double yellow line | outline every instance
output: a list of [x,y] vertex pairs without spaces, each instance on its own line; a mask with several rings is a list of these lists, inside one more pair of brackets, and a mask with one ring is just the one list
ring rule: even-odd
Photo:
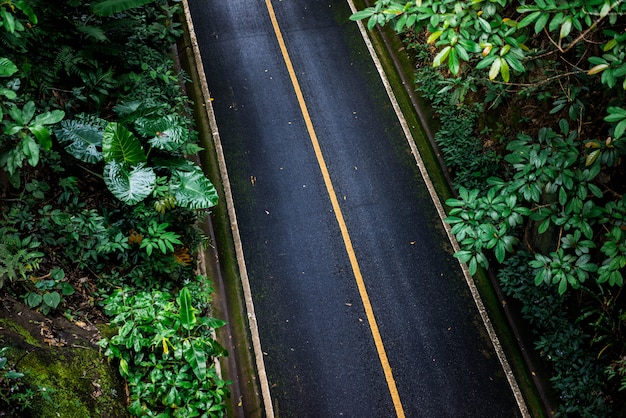
[[385,349],[371,304],[346,224],[327,168],[302,92],[274,11],[271,0],[265,0],[270,19],[298,101],[307,129],[324,181],[341,233],[358,289],[365,311],[368,323],[371,330],[379,358],[393,402],[397,417],[405,417],[404,411]]

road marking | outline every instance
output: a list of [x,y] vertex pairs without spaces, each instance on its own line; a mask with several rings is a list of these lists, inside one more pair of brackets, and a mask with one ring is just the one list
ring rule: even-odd
[[[392,88],[365,28],[363,21],[357,21],[360,33],[370,53],[386,91],[401,125],[416,162],[444,228],[452,245],[454,252],[458,252],[460,248],[455,236],[451,232],[451,225],[443,221],[447,216],[442,204],[431,180],[404,115],[401,110]],[[465,279],[485,327],[512,391],[521,413],[524,418],[531,417],[516,378],[505,354],[498,337],[492,324],[477,287],[471,275],[466,264],[459,262]],[[357,9],[353,0],[347,0],[352,13],[356,13]]]
[[369,325],[371,330],[379,358],[393,402],[397,417],[405,417],[405,415],[393,375],[370,301],[346,225],[319,143],[295,72],[284,41],[272,4],[271,0],[266,0],[266,4],[274,31],[294,89],[296,94],[307,129],[324,181],[341,233],[350,262]]

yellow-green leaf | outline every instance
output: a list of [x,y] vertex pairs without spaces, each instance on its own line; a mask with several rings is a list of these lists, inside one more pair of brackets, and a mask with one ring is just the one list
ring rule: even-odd
[[609,64],[600,64],[591,68],[587,73],[588,75],[592,75],[597,74],[603,71],[609,67]]
[[567,17],[561,26],[559,38],[562,39],[569,35],[571,31],[572,27],[572,17]]
[[492,64],[490,68],[489,75],[489,80],[493,80],[497,77],[500,72],[501,64],[501,59],[495,59]]
[[436,67],[440,66],[447,58],[450,52],[451,48],[451,46],[447,45],[449,46],[444,47],[435,57],[433,61],[433,66]]
[[501,63],[500,73],[504,82],[508,82],[510,78],[510,71],[509,66],[505,59],[501,58],[497,59],[498,60],[502,62]]
[[600,154],[601,152],[601,150],[594,150],[588,155],[587,156],[585,160],[585,165],[587,166],[591,166],[596,160]]
[[427,44],[431,44],[433,43],[442,35],[443,31],[439,30],[438,30],[429,35],[429,36],[427,39]]

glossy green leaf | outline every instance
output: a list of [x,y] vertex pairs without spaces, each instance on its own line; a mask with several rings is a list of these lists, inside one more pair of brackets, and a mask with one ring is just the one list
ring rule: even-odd
[[59,293],[57,292],[50,292],[52,293],[47,293],[43,295],[43,299],[44,303],[50,307],[50,308],[55,309],[57,308],[61,301],[61,297]]
[[436,67],[440,66],[448,57],[452,48],[452,47],[448,45],[448,46],[444,47],[435,57],[433,60],[433,66]]
[[198,166],[194,166],[193,170],[189,171],[185,171],[175,170],[172,175],[172,179],[170,184],[170,188],[176,200],[176,205],[192,209],[206,209],[215,206],[218,202],[218,195],[214,186]]
[[510,76],[510,71],[509,66],[507,62],[504,58],[500,58],[498,59],[501,63],[500,69],[500,73],[504,82],[509,82]]
[[559,38],[562,39],[566,37],[570,34],[572,27],[572,19],[573,18],[569,17],[564,20],[564,21],[561,26],[560,32],[559,34]]
[[104,132],[102,142],[102,151],[105,162],[115,161],[119,163],[127,163],[133,165],[146,161],[146,156],[140,142],[133,134],[120,124],[111,122],[107,125]]
[[489,73],[489,80],[493,80],[499,75],[501,67],[502,62],[500,58],[498,56],[498,58],[494,60],[490,68]]
[[450,50],[450,51],[448,59],[448,66],[452,74],[457,75],[459,71],[460,67],[459,61],[456,49],[454,48]]
[[7,58],[1,57],[0,60],[0,77],[8,77],[12,75],[18,71],[17,67],[12,61]]
[[186,339],[183,344],[183,355],[185,359],[191,367],[194,374],[200,381],[204,381],[207,375],[207,357],[205,351],[200,347],[197,341]]
[[181,324],[185,329],[190,330],[194,327],[196,323],[196,319],[193,306],[190,292],[187,287],[183,287],[180,292],[178,301],[180,309],[179,310],[179,317]]
[[624,119],[617,124],[614,131],[614,138],[617,139],[621,138],[624,134],[625,129],[626,131],[626,119]]
[[61,110],[56,110],[52,111],[49,111],[36,116],[32,121],[31,125],[51,125],[59,122],[65,117],[65,112]]

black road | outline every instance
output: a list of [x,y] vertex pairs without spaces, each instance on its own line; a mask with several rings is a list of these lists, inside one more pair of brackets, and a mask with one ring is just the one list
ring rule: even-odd
[[520,413],[447,239],[377,72],[355,24],[349,21],[350,10],[345,0],[272,0],[275,13],[340,205],[381,336],[401,406],[396,405],[375,342],[340,229],[301,109],[264,0],[189,0],[190,6],[229,171],[275,413],[285,417],[388,417],[405,414],[409,417],[516,417]]

